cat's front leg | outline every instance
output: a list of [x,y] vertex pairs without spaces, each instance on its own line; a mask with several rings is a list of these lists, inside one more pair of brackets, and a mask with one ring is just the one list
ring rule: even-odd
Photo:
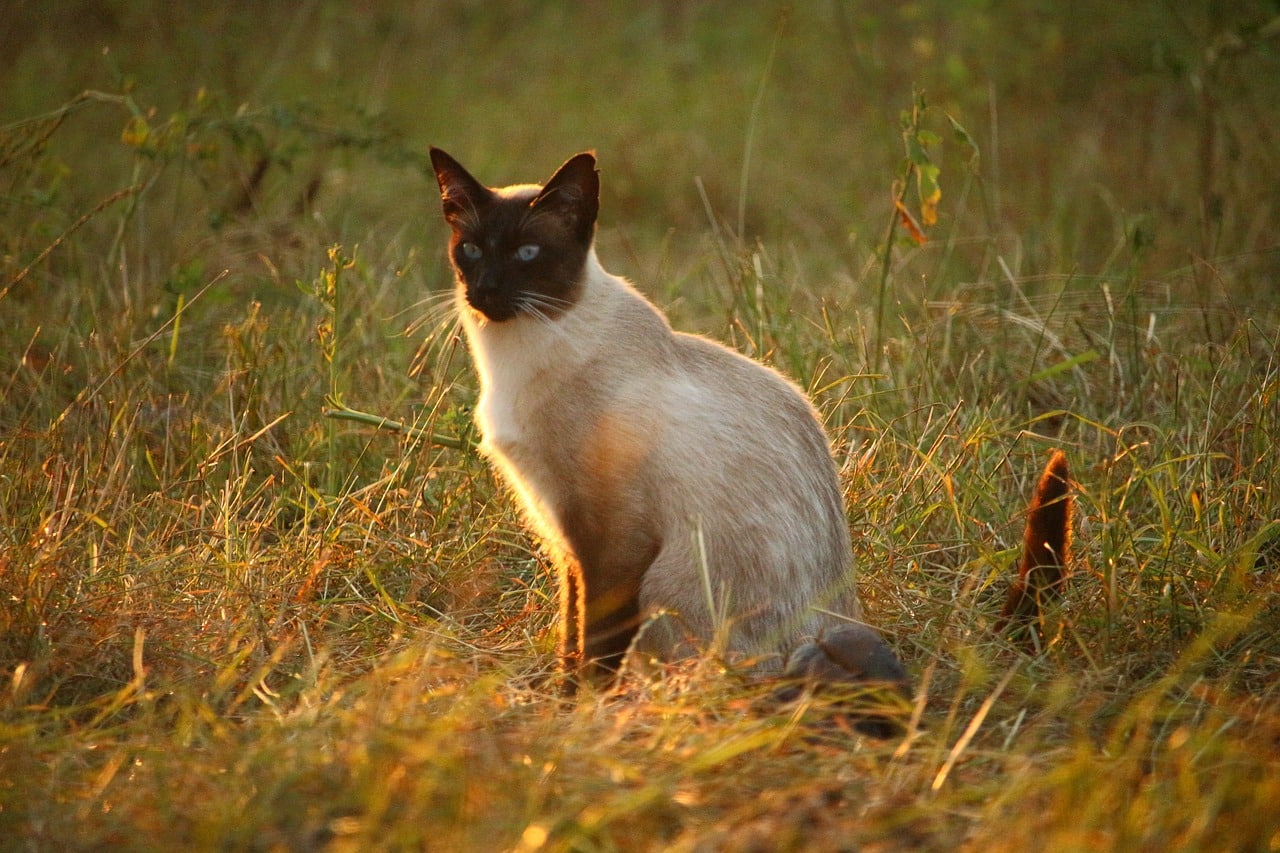
[[610,572],[586,572],[576,559],[566,559],[559,568],[560,622],[558,657],[566,693],[576,693],[579,677],[604,686],[618,670],[639,626],[640,621],[638,576],[634,582],[625,574],[620,584],[618,576]]
[[583,632],[584,622],[582,615],[584,604],[581,568],[576,559],[562,558],[562,564],[558,567],[559,595],[559,633],[558,656],[561,675],[566,678],[564,683],[566,692],[572,693],[577,687],[575,679],[583,660]]
[[558,657],[564,692],[570,695],[576,692],[581,678],[603,685],[607,683],[617,672],[636,632],[639,622],[638,585],[632,592],[615,589],[612,593],[602,593],[603,583],[588,583],[578,562],[572,559],[559,568],[560,615]]
[[608,587],[597,578],[594,585],[587,579],[583,604],[583,635],[582,658],[585,676],[598,683],[610,680],[621,667],[623,660],[640,625],[639,577],[632,582],[630,578]]
[[[568,672],[575,664],[582,675],[596,683],[605,683],[618,671],[640,625],[640,586],[659,552],[659,541],[650,528],[617,508],[609,498],[617,496],[617,491],[593,491],[604,496],[570,502],[559,516],[559,528],[572,556],[572,570],[563,575],[562,619],[564,628],[562,660]],[[571,660],[572,638],[580,638],[579,661]]]

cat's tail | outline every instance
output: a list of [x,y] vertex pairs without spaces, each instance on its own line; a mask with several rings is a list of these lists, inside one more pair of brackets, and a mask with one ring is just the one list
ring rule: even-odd
[[[903,707],[909,707],[911,692],[907,671],[878,633],[866,625],[852,622],[800,644],[789,654],[783,676],[788,685],[774,695],[787,701],[807,690],[828,690],[842,686],[853,691],[848,717],[860,731],[883,738],[895,736],[905,730]],[[1060,599],[1067,580],[1072,511],[1068,464],[1064,453],[1055,451],[1046,466],[1028,510],[1023,552],[1018,576],[1009,592],[1001,618],[1001,629],[1033,649],[1039,644],[1044,604]]]
[[783,676],[788,685],[775,695],[789,701],[807,690],[817,691],[844,688],[849,691],[848,712],[843,714],[859,731],[880,738],[893,737],[905,730],[904,720],[910,708],[911,690],[907,672],[897,657],[876,631],[861,623],[851,623],[824,632],[817,637],[799,644],[788,656]]
[[1023,552],[1017,578],[1009,590],[1001,616],[1000,627],[1014,639],[1034,650],[1040,645],[1044,606],[1060,598],[1067,580],[1073,506],[1069,483],[1069,471],[1065,454],[1055,449],[1042,475],[1028,510]]

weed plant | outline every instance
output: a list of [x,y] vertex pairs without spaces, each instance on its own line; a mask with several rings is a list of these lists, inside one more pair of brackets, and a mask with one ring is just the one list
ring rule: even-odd
[[[1268,3],[1085,3],[1002,10],[988,3],[831,4],[780,11],[770,4],[534,4],[501,12],[481,4],[20,4],[0,29],[0,613],[0,847],[17,850],[635,850],[1273,850],[1280,846],[1280,272],[1277,122],[1280,20]],[[890,742],[860,738],[820,698],[768,711],[766,691],[710,659],[567,702],[552,691],[554,590],[508,499],[475,449],[469,421],[476,386],[452,316],[438,205],[423,154],[429,141],[455,151],[493,182],[535,179],[580,148],[597,147],[605,175],[600,255],[689,328],[784,369],[811,393],[835,441],[867,609],[913,671],[919,727]],[[1034,656],[993,632],[1019,543],[1023,506],[1051,447],[1069,453],[1078,504],[1073,580]]]

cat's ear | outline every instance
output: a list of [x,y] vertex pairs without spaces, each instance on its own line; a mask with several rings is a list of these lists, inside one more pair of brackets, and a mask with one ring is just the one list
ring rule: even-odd
[[547,182],[530,206],[542,213],[559,217],[567,228],[584,242],[589,242],[593,237],[599,202],[599,180],[594,152],[587,151],[576,155],[565,162]]
[[479,208],[490,200],[492,195],[491,191],[472,176],[453,158],[442,150],[432,147],[430,151],[430,157],[441,192],[442,206],[446,221],[452,226],[457,227],[460,222],[470,219],[474,219]]

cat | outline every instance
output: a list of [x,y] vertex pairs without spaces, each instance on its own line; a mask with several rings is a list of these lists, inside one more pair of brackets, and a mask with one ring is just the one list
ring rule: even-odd
[[[907,671],[878,633],[865,622],[854,584],[852,552],[835,462],[817,413],[798,387],[778,372],[708,339],[673,330],[662,312],[623,279],[602,269],[593,243],[599,209],[599,177],[592,151],[569,158],[545,184],[486,188],[449,155],[433,147],[430,152],[450,233],[448,253],[455,275],[455,301],[482,387],[476,415],[484,450],[513,492],[556,569],[560,595],[559,652],[562,671],[608,679],[631,650],[662,660],[678,660],[720,643],[724,652],[763,675],[781,675],[795,685],[876,683],[908,696]],[[1060,595],[1065,582],[1071,508],[1066,457],[1055,451],[1041,479],[1028,514],[1024,556],[1000,623],[1020,638],[1040,621],[1042,603]]]
[[441,193],[459,314],[481,385],[475,416],[485,452],[517,497],[556,570],[560,593],[559,658],[564,671],[608,680],[631,649],[662,661],[680,660],[720,642],[720,650],[760,675],[781,675],[791,652],[793,674],[814,673],[820,660],[828,677],[889,683],[905,690],[906,673],[895,654],[862,619],[844,505],[830,446],[814,408],[797,386],[776,371],[706,338],[674,331],[661,311],[627,282],[602,268],[594,246],[600,184],[593,151],[570,157],[545,184],[487,188],[445,151],[429,151]]

